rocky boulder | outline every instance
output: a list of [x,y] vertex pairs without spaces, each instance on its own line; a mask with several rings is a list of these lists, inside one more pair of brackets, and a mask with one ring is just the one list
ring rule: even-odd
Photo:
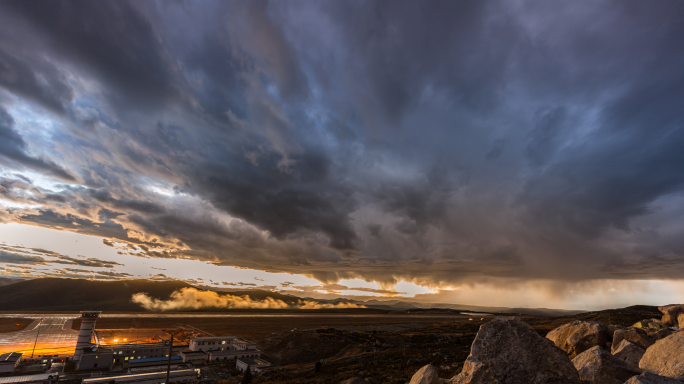
[[595,346],[604,346],[610,339],[609,333],[607,327],[597,322],[586,322],[578,320],[561,326],[548,333],[546,337],[567,353],[570,359],[587,350]]
[[672,318],[677,318],[680,314],[684,314],[684,304],[672,304],[674,305],[670,305],[659,307],[658,308],[664,315],[668,315],[674,317]]
[[669,336],[673,333],[673,331],[666,327],[650,334],[650,336],[656,340],[659,340]]
[[500,384],[494,375],[487,365],[470,356],[464,364],[462,372],[445,383],[449,384]]
[[644,319],[632,325],[632,328],[639,328],[652,333],[657,331],[666,327],[661,321],[660,319]]
[[609,336],[612,341],[614,338],[614,333],[618,330],[623,330],[628,328],[622,325],[608,325],[607,328],[609,335]]
[[667,337],[659,340],[655,344],[648,348],[640,361],[639,366],[642,370],[663,376],[680,380],[684,380],[684,332],[677,332]]
[[628,329],[622,329],[616,330],[613,338],[612,347],[613,349],[617,348],[622,340],[625,339],[637,344],[644,349],[646,349],[652,345],[653,345],[653,342],[646,332],[640,329],[626,328]]
[[580,354],[576,357],[572,361],[580,376],[581,380],[594,384],[621,384],[632,377],[641,373],[641,371],[632,367],[623,361],[607,352],[603,348],[596,346]]
[[438,375],[437,370],[432,364],[428,364],[417,371],[413,376],[409,384],[439,384],[439,379]]
[[[474,381],[475,374],[483,370],[482,378],[490,377],[485,371],[490,370],[496,381],[501,384],[550,384],[554,383],[575,384],[580,384],[579,375],[564,351],[557,347],[549,340],[542,337],[529,325],[516,317],[499,317],[482,325],[472,345],[470,354],[462,371],[467,375],[453,377],[451,383],[489,383],[493,381]],[[469,381],[452,381],[454,380],[471,380]]]
[[663,315],[662,319],[661,320],[662,323],[667,326],[676,326],[677,324],[677,317],[675,316],[667,315]]
[[684,329],[684,314],[680,314],[678,317],[678,328],[680,329]]
[[645,372],[638,376],[634,376],[624,383],[627,384],[682,384],[682,381],[677,380],[670,378],[657,375],[653,374],[649,372]]
[[645,352],[645,350],[636,344],[630,341],[623,339],[618,347],[614,351],[612,355],[625,362],[634,368],[639,368],[639,363]]

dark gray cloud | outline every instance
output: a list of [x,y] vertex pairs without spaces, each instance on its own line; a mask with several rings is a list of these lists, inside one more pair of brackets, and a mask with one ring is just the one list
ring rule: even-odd
[[118,3],[112,2],[96,4],[86,1],[67,2],[59,1],[47,1],[39,6],[21,1],[10,1],[2,5],[7,18],[21,18],[24,23],[19,24],[37,35],[36,40],[41,40],[41,47],[50,50],[50,54],[54,59],[67,57],[105,83],[104,92],[112,102],[130,107],[137,106],[160,106],[180,98],[172,63],[149,21],[127,2]]
[[31,156],[28,152],[28,145],[14,127],[14,119],[0,105],[0,162],[7,166],[13,166],[13,168],[25,169],[27,168],[38,172],[42,172],[59,179],[71,182],[76,181],[75,177],[59,165],[48,159]]
[[[105,268],[112,268],[116,265],[120,266],[124,265],[117,262],[101,260],[96,258],[76,258],[66,255],[60,254],[56,252],[38,248],[27,248],[12,246],[0,245],[0,262],[7,263],[40,265],[47,264],[62,264],[82,266],[86,267]],[[47,260],[44,256],[50,257]]]
[[47,261],[43,257],[37,256],[16,254],[3,251],[0,250],[0,262],[6,263],[25,264],[43,264]]
[[[127,243],[118,252],[153,258],[192,258],[212,263],[311,275],[327,283],[358,277],[390,284],[402,279],[431,284],[518,278],[571,280],[635,278],[681,278],[684,265],[684,226],[681,221],[684,180],[684,69],[683,5],[676,2],[645,3],[613,0],[555,3],[531,0],[513,3],[471,2],[204,2],[200,4],[113,1],[93,2],[0,2],[0,85],[0,158],[5,169],[0,180],[0,196],[14,205],[0,212],[1,219],[105,237],[104,244]],[[69,185],[19,175],[23,170],[74,183]]]

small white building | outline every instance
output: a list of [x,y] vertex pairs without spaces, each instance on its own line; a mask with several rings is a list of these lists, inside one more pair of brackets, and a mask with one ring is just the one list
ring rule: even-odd
[[217,336],[215,337],[194,337],[190,340],[189,347],[190,351],[199,351],[226,350],[227,348],[231,350],[255,350],[257,349],[255,344],[235,336]]
[[269,362],[259,358],[239,358],[236,362],[236,368],[244,372],[248,366],[253,373],[258,373],[262,371],[262,370],[271,366]]
[[190,351],[198,351],[206,352],[207,356],[207,361],[211,363],[236,361],[240,358],[259,358],[261,353],[257,348],[255,344],[246,340],[233,336],[218,336],[214,337],[196,337],[191,339],[189,345]]
[[19,363],[24,353],[12,352],[0,355],[0,373],[9,373],[13,372]]
[[179,354],[182,358],[184,363],[188,363],[199,364],[207,362],[207,353],[203,351],[184,351]]

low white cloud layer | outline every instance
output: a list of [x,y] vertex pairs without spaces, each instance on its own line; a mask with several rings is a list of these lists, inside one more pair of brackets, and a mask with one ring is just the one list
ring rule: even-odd
[[147,310],[160,311],[167,311],[191,309],[216,308],[233,309],[330,309],[363,308],[363,306],[349,303],[339,303],[333,304],[323,303],[319,303],[307,300],[296,300],[290,303],[269,297],[263,300],[256,300],[246,296],[236,296],[228,294],[222,294],[212,291],[199,290],[194,288],[184,288],[180,290],[172,293],[170,299],[164,300],[155,299],[144,293],[138,293],[132,296],[132,301],[141,305]]

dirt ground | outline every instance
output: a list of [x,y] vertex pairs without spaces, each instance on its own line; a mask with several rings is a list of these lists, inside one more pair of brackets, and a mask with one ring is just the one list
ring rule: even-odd
[[[304,316],[254,316],[211,318],[190,317],[186,318],[103,318],[97,319],[96,330],[120,329],[151,329],[192,328],[204,333],[219,335],[234,335],[249,339],[259,339],[270,334],[294,330],[310,330],[327,327],[357,327],[401,325],[410,328],[416,325],[422,325],[426,326],[438,324],[441,322],[459,320],[468,320],[467,316],[431,315],[391,315],[369,316]],[[72,328],[76,330],[80,329],[80,320],[73,321]]]
[[20,318],[0,318],[0,333],[14,332],[19,331],[25,328],[32,323],[34,319]]

